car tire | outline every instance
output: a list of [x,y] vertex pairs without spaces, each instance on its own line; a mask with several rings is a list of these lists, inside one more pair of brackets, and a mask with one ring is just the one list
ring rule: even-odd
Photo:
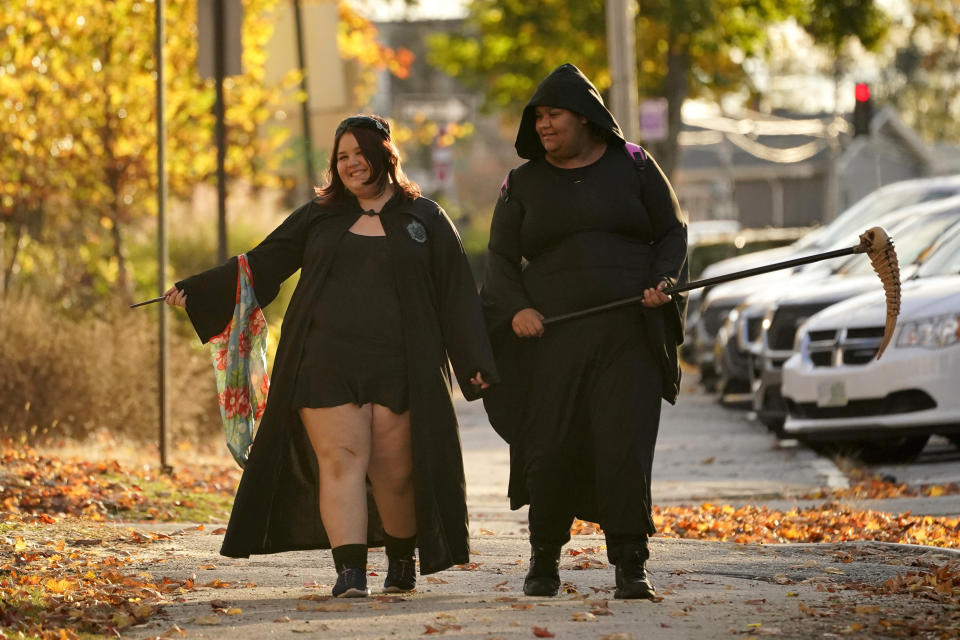
[[781,415],[771,415],[766,413],[758,412],[758,417],[761,423],[779,438],[785,438],[786,435],[783,429],[785,422],[785,417]]
[[897,462],[905,462],[914,459],[925,447],[929,439],[929,435],[921,435],[917,436],[907,436],[862,442],[859,449],[859,458],[866,463]]

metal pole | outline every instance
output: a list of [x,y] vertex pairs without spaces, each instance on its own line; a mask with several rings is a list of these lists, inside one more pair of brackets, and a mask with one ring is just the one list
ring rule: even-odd
[[[155,0],[155,57],[156,61],[157,181],[158,233],[158,288],[161,295],[166,288],[166,266],[168,259],[166,216],[167,181],[165,167],[166,143],[164,65],[165,17],[164,0]],[[158,388],[159,424],[159,448],[161,469],[165,472],[173,471],[167,459],[167,440],[169,417],[168,378],[168,352],[169,352],[166,305],[160,305],[158,345],[159,349]]]
[[215,111],[216,125],[215,132],[217,151],[218,226],[218,263],[224,263],[227,258],[226,180],[225,164],[226,148],[225,110],[224,90],[223,86],[226,68],[225,15],[223,0],[214,0],[214,68],[216,95]]
[[307,69],[303,36],[303,29],[300,0],[293,0],[293,4],[295,23],[295,30],[299,69],[301,73],[301,89],[304,95],[304,99],[301,104],[302,131],[304,139],[304,158],[306,177],[309,184],[308,192],[313,196],[313,187],[316,183],[316,176],[314,164],[310,114]]
[[606,0],[606,21],[609,64],[612,82],[610,93],[611,109],[622,129],[625,138],[629,141],[638,140],[639,114],[637,102],[635,31],[636,0]]

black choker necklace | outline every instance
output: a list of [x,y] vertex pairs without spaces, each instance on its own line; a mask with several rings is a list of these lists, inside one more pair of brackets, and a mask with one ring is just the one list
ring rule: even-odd
[[364,215],[371,216],[371,217],[379,215],[379,212],[376,211],[372,209],[368,209],[370,210],[363,210],[362,213]]

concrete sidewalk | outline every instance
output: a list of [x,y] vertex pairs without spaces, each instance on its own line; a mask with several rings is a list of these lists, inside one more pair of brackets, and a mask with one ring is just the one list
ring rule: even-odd
[[[135,570],[182,579],[195,573],[195,583],[212,585],[188,592],[164,606],[164,613],[146,625],[126,630],[124,636],[251,639],[310,636],[319,638],[398,639],[435,635],[477,639],[550,637],[607,639],[760,637],[811,638],[843,636],[867,638],[900,637],[911,634],[934,637],[960,637],[960,606],[898,593],[881,595],[876,587],[906,572],[935,568],[958,558],[952,551],[876,543],[765,546],[653,538],[649,570],[660,597],[657,602],[613,600],[613,568],[607,564],[602,535],[579,535],[565,548],[561,566],[563,593],[555,598],[526,598],[521,590],[529,553],[526,512],[507,509],[508,450],[486,423],[481,404],[458,402],[468,486],[472,564],[419,579],[415,594],[378,597],[386,565],[382,550],[371,550],[368,579],[375,596],[364,600],[332,600],[327,597],[335,577],[329,551],[295,552],[234,561],[217,555],[222,537],[211,524],[199,530],[178,526],[139,525],[136,530],[178,532],[170,538],[137,549]],[[843,477],[806,450],[777,451],[763,433],[753,433],[734,415],[716,413],[710,403],[690,394],[681,407],[665,409],[654,479],[655,502],[676,503],[713,496],[764,503],[764,496],[789,503],[785,495],[841,482]],[[724,456],[745,453],[756,452],[757,465],[723,464]],[[709,437],[692,438],[691,429],[711,429]]]

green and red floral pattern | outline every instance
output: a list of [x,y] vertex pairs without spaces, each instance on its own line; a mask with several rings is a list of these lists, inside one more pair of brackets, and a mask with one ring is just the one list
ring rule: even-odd
[[233,317],[224,331],[209,341],[216,379],[221,416],[224,424],[227,447],[239,465],[244,468],[259,419],[265,409],[269,388],[266,357],[268,329],[266,321],[254,294],[252,276],[245,255],[239,255],[238,260],[238,277],[236,301]]

